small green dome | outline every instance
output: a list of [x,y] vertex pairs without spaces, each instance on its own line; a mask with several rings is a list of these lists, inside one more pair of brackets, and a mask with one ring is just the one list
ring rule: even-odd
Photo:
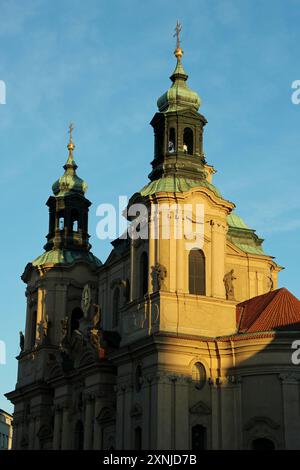
[[32,263],[33,266],[42,266],[50,264],[53,265],[71,265],[74,263],[82,261],[89,263],[98,267],[103,266],[100,260],[90,252],[70,250],[60,249],[54,249],[47,252],[47,251],[35,259]]
[[87,183],[75,174],[71,174],[66,171],[64,175],[61,177],[53,184],[52,189],[55,196],[64,196],[69,193],[75,192],[84,195],[87,190]]
[[166,92],[158,99],[157,104],[158,108],[160,112],[170,112],[188,108],[198,111],[201,104],[201,100],[197,92],[193,91],[188,87],[186,83],[188,76],[185,71],[181,63],[180,56],[177,59],[177,64],[175,70],[170,78],[173,83],[170,89]]
[[65,172],[63,176],[62,176],[53,184],[52,189],[55,196],[64,196],[70,193],[78,193],[84,195],[87,190],[87,183],[79,177],[77,176],[76,172],[77,166],[74,159],[73,155],[73,151],[75,147],[74,143],[71,140],[68,146],[69,154],[67,162],[64,166]]

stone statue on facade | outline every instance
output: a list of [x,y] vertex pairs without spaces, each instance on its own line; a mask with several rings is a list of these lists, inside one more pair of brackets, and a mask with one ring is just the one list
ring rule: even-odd
[[167,271],[165,267],[159,263],[158,262],[152,267],[153,279],[153,284],[155,289],[160,290],[162,289],[164,281],[167,275]]
[[223,279],[224,285],[225,286],[226,298],[228,300],[235,300],[234,294],[234,290],[233,281],[237,278],[232,274],[234,273],[234,269],[230,269],[232,270],[227,273],[226,273]]
[[96,310],[94,315],[92,319],[92,325],[89,329],[88,335],[91,346],[98,352],[100,351],[101,347],[101,310],[99,305],[94,304],[95,310]]
[[20,337],[20,341],[19,345],[20,347],[20,351],[22,352],[24,351],[24,347],[25,341],[24,335],[22,331],[19,332]]
[[45,315],[39,323],[38,326],[38,339],[40,344],[47,340],[48,336],[48,332],[50,324],[48,317],[48,315]]
[[274,287],[273,272],[274,269],[273,266],[270,266],[270,275],[268,276],[269,284],[269,291],[273,291]]

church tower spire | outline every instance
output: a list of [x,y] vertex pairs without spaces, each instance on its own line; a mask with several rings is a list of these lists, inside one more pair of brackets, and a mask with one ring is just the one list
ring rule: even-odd
[[183,51],[180,40],[181,25],[178,21],[175,29],[176,41],[176,47],[174,53],[177,61],[175,69],[170,78],[172,82],[171,87],[158,99],[157,103],[159,112],[157,112],[151,122],[154,129],[155,139],[155,154],[152,163],[153,170],[148,177],[153,181],[163,177],[172,175],[185,177],[194,180],[201,180],[205,179],[203,145],[203,128],[207,122],[204,116],[198,112],[201,102],[199,95],[188,87],[187,82],[188,76],[183,67],[182,62]]
[[64,167],[64,174],[53,184],[52,188],[54,195],[48,199],[47,204],[50,213],[49,222],[49,232],[47,236],[47,242],[44,248],[48,251],[55,249],[62,249],[74,251],[89,251],[91,247],[89,243],[88,226],[88,211],[91,204],[85,196],[87,185],[85,181],[78,177],[76,171],[78,167],[75,162],[73,153],[75,148],[72,135],[74,129],[73,124],[70,124],[69,129],[70,138],[67,146],[68,150],[68,157]]

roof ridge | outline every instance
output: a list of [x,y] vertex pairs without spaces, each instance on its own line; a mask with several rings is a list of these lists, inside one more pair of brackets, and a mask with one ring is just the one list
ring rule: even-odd
[[237,306],[243,306],[256,299],[257,299],[269,296],[271,293],[274,294],[275,294],[274,297],[280,292],[278,291],[285,290],[289,292],[288,289],[284,288],[279,288],[265,293],[254,296],[249,299],[243,301],[237,304]]

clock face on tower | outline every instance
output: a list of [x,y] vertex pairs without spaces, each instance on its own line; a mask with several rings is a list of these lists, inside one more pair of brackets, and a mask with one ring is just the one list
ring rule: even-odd
[[85,317],[87,317],[91,305],[92,299],[91,289],[89,285],[90,284],[86,284],[83,289],[82,295],[81,306],[83,312]]

